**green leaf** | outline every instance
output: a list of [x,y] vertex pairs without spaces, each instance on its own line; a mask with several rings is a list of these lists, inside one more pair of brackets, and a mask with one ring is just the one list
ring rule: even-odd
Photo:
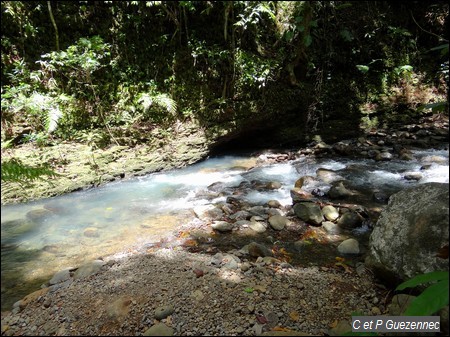
[[291,30],[287,31],[286,30],[285,37],[286,41],[291,41],[294,35],[294,32]]
[[340,31],[340,35],[342,36],[345,41],[349,42],[353,40],[354,38],[352,33],[346,29],[344,29]]
[[449,292],[448,288],[449,286],[448,271],[447,273],[447,278],[429,287],[424,291],[416,298],[412,302],[409,306],[404,313],[405,316],[428,316],[434,314],[449,303]]
[[312,43],[312,39],[311,35],[307,35],[306,37],[305,35],[305,42],[304,40],[305,46],[305,47],[309,47]]
[[436,50],[447,49],[448,51],[449,45],[450,44],[444,44],[440,45],[436,47],[429,49],[432,51]]
[[445,110],[447,106],[447,102],[445,101],[440,101],[442,102],[431,103],[422,105],[418,107],[418,110],[421,111],[425,109],[432,109],[432,111],[433,113],[446,111]]
[[418,275],[413,278],[409,280],[404,282],[397,286],[396,290],[403,290],[406,288],[416,287],[417,286],[428,282],[446,280],[448,281],[449,277],[449,272],[447,271],[434,271],[436,272],[432,272]]
[[247,287],[243,290],[248,293],[253,293],[254,289],[251,287]]
[[22,182],[31,181],[39,179],[44,180],[41,176],[50,176],[48,177],[61,176],[52,170],[46,165],[38,167],[33,167],[22,164],[19,160],[11,159],[12,160],[5,161],[1,163],[1,182]]
[[367,73],[369,71],[369,67],[366,65],[356,65],[357,69],[361,71],[363,73]]
[[413,69],[414,68],[410,65],[404,65],[399,67],[400,70],[405,71],[411,72]]
[[346,8],[350,7],[353,5],[350,3],[345,3],[341,5],[338,5],[334,8],[337,10],[343,9]]

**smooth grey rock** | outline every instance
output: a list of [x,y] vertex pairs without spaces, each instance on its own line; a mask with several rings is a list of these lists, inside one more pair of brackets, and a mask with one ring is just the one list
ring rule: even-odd
[[104,261],[100,260],[93,260],[82,265],[75,271],[74,275],[74,279],[80,279],[94,274],[98,272],[102,267],[105,263]]
[[339,217],[339,213],[337,209],[333,206],[331,205],[327,205],[322,208],[322,212],[325,218],[330,221],[334,221]]
[[264,246],[255,242],[251,242],[248,246],[249,255],[253,256],[254,257],[259,257],[272,256],[272,254],[270,250]]
[[303,203],[299,203],[295,204],[294,209],[295,214],[302,220],[308,223],[310,223],[316,225],[320,225],[323,220],[324,220],[320,206],[314,203],[308,202],[301,202]]
[[269,218],[269,223],[272,228],[276,230],[281,230],[290,222],[288,218],[284,216],[280,215],[274,215]]
[[363,218],[356,212],[350,211],[345,213],[341,216],[341,218],[337,221],[338,226],[344,229],[353,229],[358,227],[362,225]]
[[211,226],[214,230],[216,230],[220,232],[224,232],[231,231],[233,228],[233,224],[225,221],[214,221]]
[[258,233],[262,233],[266,231],[267,229],[265,223],[257,221],[251,221],[249,225],[248,226],[249,228]]
[[169,305],[165,305],[167,306],[162,306],[155,309],[155,316],[154,314],[155,319],[160,320],[161,320],[168,317],[169,316],[174,312],[174,310],[173,306]]
[[342,199],[352,195],[352,192],[347,189],[344,185],[342,181],[341,181],[336,184],[337,185],[332,186],[328,192],[328,196],[333,199]]
[[173,336],[174,332],[174,330],[163,323],[158,323],[147,329],[143,334],[143,336]]
[[342,254],[360,254],[359,243],[356,239],[351,238],[342,242],[338,247],[338,251]]
[[322,221],[322,226],[328,233],[333,234],[338,234],[340,233],[340,229],[338,225],[332,222],[328,221],[324,221],[323,223]]

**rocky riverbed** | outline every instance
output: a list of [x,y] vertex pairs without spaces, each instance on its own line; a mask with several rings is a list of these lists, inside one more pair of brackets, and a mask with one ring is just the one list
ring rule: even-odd
[[349,319],[352,313],[357,311],[366,314],[378,314],[386,310],[386,295],[373,281],[371,274],[363,268],[296,268],[274,259],[262,258],[252,262],[245,258],[238,259],[232,254],[195,254],[174,248],[158,248],[132,254],[124,258],[112,257],[94,261],[74,271],[63,271],[50,282],[60,282],[27,296],[9,313],[2,313],[2,335],[129,335],[200,335],[258,335],[264,332],[273,331],[322,335],[334,328],[342,328],[342,322]]
[[[178,232],[175,239],[162,239],[153,245],[139,246],[119,254],[102,256],[81,266],[61,270],[39,290],[18,301],[10,311],[2,312],[2,335],[270,335],[337,335],[350,330],[349,322],[353,313],[364,315],[399,314],[393,306],[391,289],[380,284],[363,264],[363,256],[351,262],[341,257],[318,266],[294,263],[287,252],[276,248],[276,240],[300,232],[296,226],[299,215],[295,208],[282,209],[279,221],[284,216],[293,221],[282,227],[277,220],[269,223],[268,232],[264,232],[271,244],[266,246],[252,241],[244,246],[219,249],[205,237],[182,235],[195,229],[216,233],[214,235],[225,237],[232,228],[221,227],[230,222],[212,218],[195,228],[190,224]],[[377,130],[362,137],[330,145],[317,141],[304,149],[262,156],[260,160],[266,162],[278,162],[298,157],[316,155],[354,156],[384,161],[399,158],[403,160],[415,160],[409,149],[415,146],[425,148],[448,142],[448,119],[438,120],[424,119],[421,124],[404,126],[397,130]],[[320,191],[310,194],[302,192],[302,185],[308,182],[304,179],[293,191],[293,201],[307,199],[324,207],[320,200]],[[257,232],[251,225],[259,222],[264,223],[266,219],[255,218],[242,227]],[[202,142],[196,140],[199,158],[207,152]],[[228,217],[249,210],[235,209],[229,213],[222,207]],[[137,174],[149,170],[149,166],[141,162]],[[4,200],[2,188],[2,201],[18,199],[12,194],[5,194]],[[127,166],[126,176],[132,172],[127,165],[122,165],[119,176]],[[111,164],[121,162],[120,150]],[[236,199],[230,198],[227,202],[229,208],[236,204]],[[373,212],[367,216],[375,222],[378,212]],[[281,209],[275,201],[266,208]],[[143,153],[134,153],[134,158],[147,158]],[[92,182],[85,184],[77,180],[76,186],[89,186]],[[336,188],[336,193],[348,193],[345,189]],[[417,175],[411,175],[413,181],[421,178]],[[242,220],[235,218],[234,223]]]

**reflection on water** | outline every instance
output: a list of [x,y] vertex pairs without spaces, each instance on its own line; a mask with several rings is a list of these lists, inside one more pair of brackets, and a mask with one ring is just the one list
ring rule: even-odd
[[[405,171],[419,171],[422,165],[429,165],[423,172],[423,178],[420,183],[431,181],[448,182],[448,151],[426,151],[417,151],[413,154],[420,162],[393,161],[389,162],[376,162],[371,160],[305,159],[284,163],[262,166],[252,169],[257,159],[249,157],[226,156],[213,158],[186,168],[113,183],[91,190],[71,193],[66,195],[22,204],[1,206],[1,217],[2,309],[9,309],[14,302],[30,292],[36,290],[56,272],[64,268],[77,266],[88,260],[125,251],[131,247],[157,241],[193,219],[192,207],[219,201],[224,201],[226,197],[219,197],[211,201],[197,193],[205,189],[211,184],[219,182],[223,188],[237,186],[243,181],[280,182],[282,188],[271,190],[255,190],[242,194],[242,198],[256,204],[262,204],[274,198],[284,205],[291,204],[290,190],[298,178],[304,175],[315,175],[317,168],[336,170],[338,174],[351,182],[352,186],[369,189],[386,189],[392,192],[413,184],[401,178]],[[327,186],[319,184],[319,188],[326,190]]]

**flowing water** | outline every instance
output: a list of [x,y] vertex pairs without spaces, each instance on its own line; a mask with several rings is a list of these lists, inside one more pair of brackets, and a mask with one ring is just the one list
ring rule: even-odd
[[[13,303],[27,294],[38,289],[58,271],[70,267],[75,267],[88,260],[128,251],[133,247],[146,245],[172,233],[183,224],[194,219],[193,207],[226,201],[226,195],[218,196],[213,199],[202,196],[209,185],[217,183],[224,189],[238,186],[242,181],[281,182],[281,188],[273,190],[248,190],[239,197],[254,204],[263,204],[275,198],[283,205],[292,205],[290,190],[299,177],[307,175],[315,176],[317,168],[333,169],[352,188],[367,192],[369,201],[373,191],[379,191],[391,194],[406,187],[425,182],[449,182],[448,146],[445,150],[417,150],[412,152],[417,161],[400,161],[378,162],[371,160],[330,159],[307,157],[292,161],[254,167],[257,158],[249,156],[222,156],[208,159],[202,162],[185,168],[112,183],[102,187],[22,204],[1,206],[1,256],[2,310],[10,309]],[[424,176],[419,182],[404,180],[404,174],[411,171],[420,172]],[[326,192],[329,188],[328,184],[318,183],[311,187]]]

